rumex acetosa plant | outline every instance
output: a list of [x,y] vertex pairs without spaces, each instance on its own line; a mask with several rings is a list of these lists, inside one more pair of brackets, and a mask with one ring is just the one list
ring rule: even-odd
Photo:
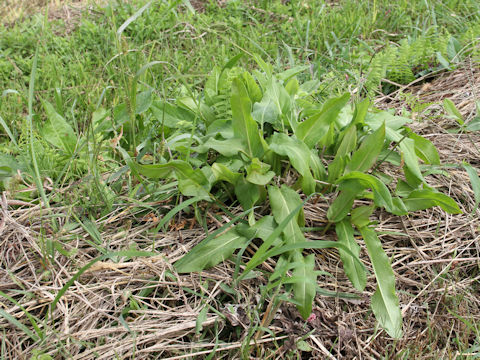
[[[174,117],[186,112],[197,124],[190,134],[180,135],[172,131],[169,143],[174,144],[177,139],[188,140],[189,149],[176,153],[175,148],[158,164],[142,164],[132,161],[123,150],[124,156],[133,172],[154,179],[177,179],[179,193],[202,200],[211,201],[228,193],[229,197],[238,200],[248,216],[248,221],[240,222],[206,238],[174,265],[182,273],[200,271],[218,264],[231,256],[237,249],[244,248],[254,239],[262,239],[260,247],[245,266],[239,280],[270,257],[278,256],[276,268],[268,279],[273,286],[284,285],[293,295],[292,300],[305,320],[310,314],[317,287],[314,254],[307,254],[304,249],[333,247],[338,249],[346,274],[355,288],[362,292],[366,287],[367,272],[359,258],[360,248],[354,235],[356,230],[363,238],[377,281],[377,288],[371,300],[371,307],[380,324],[394,338],[402,335],[402,317],[395,289],[395,277],[390,263],[369,217],[377,207],[399,216],[438,205],[448,213],[459,213],[460,209],[452,199],[427,185],[423,173],[432,165],[440,165],[438,152],[430,141],[414,133],[406,125],[412,120],[371,108],[367,100],[351,106],[349,93],[318,104],[313,95],[320,84],[314,80],[300,84],[296,76],[307,68],[297,67],[275,74],[272,66],[255,57],[259,69],[251,73],[234,66],[240,57],[235,57],[222,69],[214,68],[201,96],[178,99],[176,104],[157,104],[156,117],[160,122],[167,118],[172,127]],[[327,228],[335,231],[338,241],[307,241],[301,229],[305,224],[301,193],[308,197],[315,194],[333,193],[335,198],[327,212]],[[380,171],[379,165],[385,161],[403,169],[404,179],[394,179]],[[254,211],[268,200],[270,213],[262,216]],[[290,186],[284,181],[294,168],[296,182]],[[358,198],[370,204],[358,206]]]

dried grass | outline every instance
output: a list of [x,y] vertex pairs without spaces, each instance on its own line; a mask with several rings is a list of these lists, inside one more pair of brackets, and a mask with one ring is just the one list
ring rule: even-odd
[[[224,285],[231,286],[235,266],[230,260],[200,274],[178,275],[172,265],[205,236],[201,228],[172,230],[165,234],[152,232],[155,222],[141,222],[131,208],[120,208],[96,223],[101,232],[101,246],[113,251],[134,247],[155,252],[158,256],[97,263],[72,284],[48,319],[38,323],[47,336],[42,343],[35,343],[20,330],[0,316],[4,358],[25,359],[35,349],[41,349],[56,358],[91,359],[136,358],[160,358],[164,359],[201,358],[215,351],[217,358],[239,358],[248,328],[257,322],[254,309],[258,304],[261,286],[267,280],[261,276],[242,282],[234,295],[225,291]],[[464,215],[449,215],[438,209],[418,212],[408,217],[397,217],[379,210],[375,215],[385,250],[392,261],[404,318],[404,338],[395,342],[378,328],[369,308],[369,300],[375,289],[374,276],[369,276],[367,290],[356,299],[317,295],[314,306],[314,319],[305,323],[291,304],[285,304],[278,310],[267,334],[253,348],[252,358],[283,358],[300,337],[307,335],[306,340],[312,348],[311,358],[362,359],[379,358],[383,356],[425,359],[454,358],[459,356],[459,343],[474,345],[476,335],[468,324],[480,323],[480,231],[479,210],[473,215],[474,201],[467,174],[460,170],[451,170],[448,175],[431,175],[426,178],[429,184],[449,194],[461,205]],[[0,290],[12,297],[32,315],[44,320],[55,296],[65,283],[83,266],[100,254],[86,231],[81,227],[56,233],[50,229],[50,216],[55,215],[61,226],[70,221],[72,208],[64,207],[49,209],[8,199],[4,194],[1,202],[0,241]],[[479,69],[468,67],[443,74],[431,82],[429,93],[422,91],[422,84],[405,90],[432,104],[428,118],[418,114],[413,128],[433,141],[438,148],[443,162],[458,163],[464,160],[479,168],[480,135],[475,134],[452,134],[445,131],[456,124],[443,115],[437,102],[449,96],[467,119],[472,117],[473,102],[477,98]],[[336,250],[317,251],[317,268],[332,275],[319,277],[319,286],[327,291],[355,293],[344,273]],[[304,208],[308,226],[324,226],[329,199],[319,198],[312,201]],[[6,299],[1,297],[0,308],[31,329],[24,311]],[[66,251],[77,250],[70,257],[57,254],[52,258],[47,255],[47,240],[61,244]],[[380,99],[377,106],[401,108],[406,103],[392,97]],[[203,331],[196,335],[197,320],[205,305],[210,308],[202,322]],[[311,239],[333,239],[335,234],[308,233]],[[225,308],[226,304],[238,305],[234,320]],[[360,255],[369,271],[373,273],[364,247]],[[212,231],[222,225],[218,220],[209,224]],[[270,259],[263,267],[267,270],[275,265]],[[122,310],[130,306],[131,310],[121,319]],[[384,171],[396,176],[395,172],[384,165]]]

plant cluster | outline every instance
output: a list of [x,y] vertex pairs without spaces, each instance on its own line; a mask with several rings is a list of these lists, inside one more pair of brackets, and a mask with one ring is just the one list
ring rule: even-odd
[[[295,67],[283,72],[275,73],[272,66],[255,56],[259,69],[251,73],[234,66],[238,59],[238,55],[224,66],[213,70],[202,93],[192,97],[178,98],[175,104],[158,103],[149,109],[166,131],[160,156],[155,164],[133,161],[127,151],[119,148],[133,173],[152,179],[175,179],[180,193],[200,201],[229,201],[231,206],[238,202],[248,216],[248,221],[241,221],[241,216],[218,232],[209,236],[174,265],[180,273],[198,271],[211,267],[228,258],[238,249],[245,249],[254,238],[263,241],[253,257],[247,262],[237,280],[245,279],[250,272],[270,257],[278,257],[275,271],[269,275],[269,288],[284,285],[303,317],[308,318],[317,289],[314,254],[305,255],[303,249],[338,247],[345,271],[355,288],[362,292],[366,285],[367,273],[359,257],[358,234],[366,244],[377,281],[377,290],[372,298],[372,309],[380,323],[393,338],[401,336],[401,314],[394,284],[395,278],[388,258],[375,231],[370,215],[379,208],[396,215],[405,215],[411,212],[438,206],[450,213],[459,213],[460,209],[450,197],[428,186],[423,175],[440,164],[438,153],[430,141],[412,132],[408,127],[410,119],[392,115],[386,111],[370,110],[370,102],[363,101],[351,106],[348,93],[320,104],[315,101],[314,95],[320,84],[315,80],[299,83],[297,76],[307,67]],[[328,209],[324,233],[333,225],[338,241],[307,241],[302,230],[305,224],[302,206],[311,196],[322,196],[333,192],[335,199]],[[393,179],[380,170],[382,161],[403,169],[404,179]],[[176,126],[187,118],[191,118],[191,133],[180,135],[175,132]],[[256,210],[268,200],[270,210],[265,214]],[[359,198],[369,205],[358,205]]]

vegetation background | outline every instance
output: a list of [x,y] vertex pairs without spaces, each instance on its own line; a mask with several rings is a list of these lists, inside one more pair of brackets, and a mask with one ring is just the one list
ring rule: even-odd
[[[408,1],[234,1],[18,1],[6,0],[0,7],[0,187],[2,191],[0,230],[0,304],[1,358],[173,358],[475,358],[480,356],[479,219],[480,184],[479,179],[480,3],[474,0]],[[379,108],[409,121],[407,127],[435,146],[439,161],[430,163],[419,155],[426,186],[455,200],[456,208],[450,203],[398,216],[377,205],[367,216],[367,223],[374,227],[393,271],[404,333],[395,340],[370,304],[378,280],[366,245],[360,241],[357,256],[366,269],[364,291],[357,291],[343,253],[333,249],[304,250],[305,258],[316,253],[312,312],[306,321],[288,296],[295,285],[270,286],[281,257],[266,258],[248,280],[238,282],[239,272],[262,246],[256,241],[230,249],[239,251],[211,269],[181,275],[173,265],[190,252],[193,265],[198,242],[223,231],[233,222],[247,223],[253,214],[269,216],[268,203],[259,203],[251,213],[227,181],[207,191],[215,195],[216,202],[199,201],[207,185],[185,183],[175,167],[173,180],[149,171],[144,165],[161,165],[167,157],[188,162],[187,178],[199,179],[199,168],[214,161],[218,147],[201,152],[191,140],[208,135],[208,119],[235,117],[231,90],[236,78],[247,73],[257,82],[270,71],[287,91],[295,92],[295,110],[317,110],[346,93],[350,93],[351,114],[365,104],[374,115]],[[308,241],[338,240],[328,211],[337,194],[316,183],[315,189],[325,195],[306,199],[304,186],[295,183],[301,173],[294,160],[283,154],[280,174],[265,184],[286,184],[300,191],[305,223],[297,225]],[[393,163],[371,166],[394,196],[400,194],[394,182],[409,175],[398,170],[408,159],[399,155],[396,168]],[[321,159],[329,175],[319,180],[331,185],[337,147],[329,154],[327,145]],[[240,173],[268,176],[270,169],[237,168]],[[372,205],[373,196],[357,198],[354,206]],[[265,121],[265,139],[279,129]],[[359,128],[358,145],[372,133]],[[283,224],[272,204],[275,227]],[[211,87],[224,75],[225,87]],[[355,239],[360,240],[362,226],[356,224]],[[294,74],[298,88],[287,82]],[[296,271],[298,259],[285,272]],[[335,140],[344,138],[339,128]],[[206,89],[215,89],[212,99]]]

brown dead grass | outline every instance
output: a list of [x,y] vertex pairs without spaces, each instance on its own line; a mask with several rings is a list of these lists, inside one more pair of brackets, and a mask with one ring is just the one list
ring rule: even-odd
[[57,35],[68,35],[76,28],[81,18],[82,13],[92,4],[104,4],[106,0],[3,0],[0,4],[0,23],[11,26],[35,14],[41,14],[48,10],[48,21],[53,22],[60,20],[63,22],[62,30],[56,31]]
[[[25,359],[37,348],[56,358],[91,359],[133,358],[140,359],[165,359],[202,358],[214,351],[217,359],[238,359],[249,328],[258,323],[256,313],[261,287],[267,280],[262,276],[242,282],[232,295],[223,286],[231,286],[235,266],[231,260],[199,274],[178,275],[172,265],[204,237],[204,231],[198,226],[190,229],[178,220],[168,233],[152,233],[156,218],[145,222],[136,214],[134,206],[117,209],[107,217],[97,220],[96,225],[101,231],[101,247],[114,251],[132,247],[156,252],[156,256],[143,258],[107,260],[92,267],[71,285],[47,320],[38,324],[47,336],[43,342],[34,342],[21,330],[0,316],[3,356],[9,359]],[[392,260],[404,321],[404,337],[396,342],[378,328],[369,308],[369,300],[375,289],[374,276],[369,276],[367,290],[356,299],[317,295],[314,306],[315,318],[308,322],[303,321],[293,306],[285,304],[277,311],[267,333],[252,348],[251,358],[284,358],[289,350],[295,349],[295,341],[304,336],[313,352],[303,354],[304,358],[327,359],[368,359],[385,357],[411,359],[460,359],[460,346],[479,344],[479,339],[469,324],[480,324],[480,210],[473,214],[474,200],[466,172],[455,168],[447,176],[439,174],[427,176],[429,184],[452,196],[465,212],[461,215],[449,215],[437,208],[404,217],[393,216],[380,210],[375,214],[385,251]],[[82,227],[56,232],[51,231],[49,216],[56,214],[61,226],[71,221],[71,211],[82,211],[65,207],[46,209],[12,200],[4,193],[1,201],[0,242],[0,289],[34,316],[44,320],[55,296],[80,268],[101,254],[91,245],[93,240]],[[466,161],[480,168],[480,134],[451,134],[445,130],[456,126],[454,121],[445,117],[438,102],[445,97],[453,99],[466,119],[473,117],[474,100],[478,100],[479,69],[467,64],[456,71],[442,74],[430,83],[428,92],[423,84],[403,89],[433,104],[417,115],[412,128],[432,140],[439,150],[443,162],[454,163]],[[319,277],[319,286],[328,291],[355,293],[344,273],[336,250],[317,251],[317,268],[333,275]],[[308,226],[323,226],[330,199],[314,199],[304,208]],[[23,309],[1,296],[0,308],[33,331]],[[57,254],[52,258],[46,255],[46,240],[59,243],[68,251],[76,251],[70,257]],[[379,99],[377,106],[400,108],[407,105],[399,93]],[[205,305],[210,309],[202,320],[202,334],[196,334],[197,319]],[[333,239],[335,234],[308,233],[311,239]],[[229,220],[224,215],[221,220],[210,221],[211,232]],[[364,247],[360,256],[369,271],[373,273]],[[276,264],[270,259],[262,266],[266,271]],[[266,307],[259,307],[258,317],[263,317]],[[396,176],[395,172],[384,165],[384,171]],[[169,208],[166,204],[152,203],[151,206]],[[130,306],[131,310],[122,318],[122,311]],[[225,310],[231,304],[235,310]]]

